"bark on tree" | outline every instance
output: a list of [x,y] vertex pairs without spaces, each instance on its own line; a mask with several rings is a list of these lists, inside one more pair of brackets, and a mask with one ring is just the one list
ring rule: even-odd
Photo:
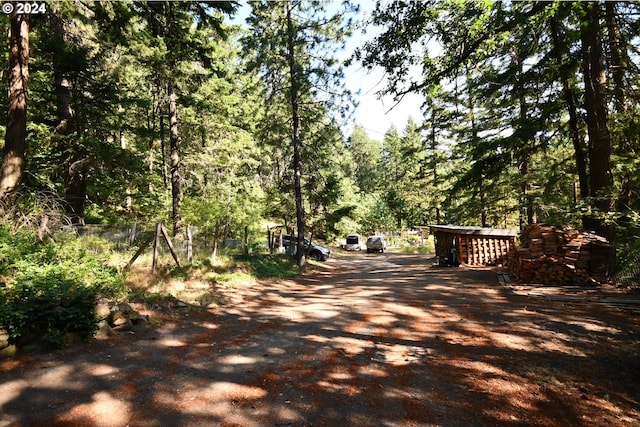
[[[567,107],[567,111],[569,115],[569,119],[568,123],[573,147],[578,177],[580,196],[584,201],[589,195],[589,189],[587,167],[585,142],[580,131],[578,123],[578,115],[575,101],[576,97],[568,75],[562,72],[560,78],[562,82],[563,90],[562,94]],[[550,19],[550,25],[556,61],[560,67],[564,62],[563,57],[568,51],[568,47],[562,41],[559,35],[559,25],[555,16]]]
[[[629,59],[626,50],[627,41],[620,30],[616,13],[616,5],[614,1],[605,3],[606,23],[608,31],[608,45],[609,59],[613,84],[613,91],[615,110],[618,116],[617,122],[624,126],[621,122],[628,120],[629,109],[626,92],[625,74]],[[624,212],[637,208],[638,204],[637,197],[634,197],[634,180],[629,170],[624,168],[620,180],[620,189],[617,200],[617,211]],[[615,148],[618,153],[633,153],[637,151],[637,144],[627,132],[623,132]]]
[[297,238],[297,247],[296,258],[298,267],[303,268],[305,264],[304,241],[304,211],[302,195],[301,182],[302,171],[300,125],[299,108],[299,78],[295,58],[294,33],[293,24],[291,14],[291,2],[286,2],[288,45],[288,62],[291,84],[290,101],[292,109],[292,138],[293,148],[294,194],[296,206]]
[[9,82],[7,123],[2,164],[0,168],[0,199],[3,199],[20,185],[25,166],[27,108],[27,98],[29,69],[28,65],[29,57],[29,29],[28,14],[14,14],[11,18],[9,64]]
[[613,185],[613,179],[611,169],[611,140],[608,125],[608,111],[606,99],[606,76],[603,61],[600,24],[600,7],[598,3],[584,2],[582,6],[587,20],[581,29],[582,53],[582,61],[585,86],[585,105],[589,142],[590,184],[590,195],[594,201],[594,206],[602,212],[609,212],[613,207],[612,189]]
[[177,97],[172,80],[167,84],[167,89],[169,104],[169,129],[170,151],[170,165],[172,192],[172,206],[173,236],[176,237],[180,233],[183,227],[181,216],[181,210],[182,194],[180,168],[181,161],[180,146],[180,137],[178,128],[177,109]]
[[[72,105],[71,81],[65,68],[61,55],[57,54],[53,58],[53,65],[54,85],[57,104],[57,111],[58,123],[55,129],[55,133],[65,135],[72,133],[74,129],[72,120],[74,115]],[[53,36],[57,45],[62,46],[66,43],[64,23],[59,14],[58,8],[53,3],[49,13],[49,25]]]
[[[583,219],[585,228],[592,229],[598,234],[608,239],[610,243],[615,244],[615,225],[604,220],[602,215],[612,211],[614,207],[613,188],[613,178],[611,168],[611,139],[608,124],[608,111],[606,99],[606,78],[601,38],[600,15],[600,3],[585,2],[581,5],[586,18],[581,28],[581,48],[583,72],[585,84],[585,107],[589,141],[590,193],[596,213],[587,216]],[[612,259],[610,264],[612,273],[615,263],[615,259]]]

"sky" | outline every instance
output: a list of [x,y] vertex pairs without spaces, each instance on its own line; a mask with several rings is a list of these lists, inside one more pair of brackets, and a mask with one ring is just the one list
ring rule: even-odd
[[[423,117],[420,108],[423,101],[422,97],[415,95],[407,95],[396,105],[391,96],[380,99],[376,93],[385,87],[384,74],[383,69],[376,69],[369,71],[354,61],[353,65],[345,68],[345,83],[348,89],[355,94],[360,93],[356,98],[359,104],[351,120],[342,127],[345,137],[349,136],[356,124],[365,129],[371,139],[382,140],[386,131],[393,125],[401,134],[410,117],[418,121]],[[374,32],[368,29],[366,35],[362,34],[361,30],[357,30],[351,39],[347,42],[346,51],[341,53],[345,58],[349,56],[355,48],[363,45],[365,41],[373,37]],[[371,0],[352,0],[356,3],[360,3],[360,18],[370,14],[375,3]],[[246,2],[241,2],[241,7],[233,21],[242,25],[250,10]],[[326,0],[339,6],[340,0]]]
[[[411,94],[404,97],[397,105],[391,96],[381,98],[375,93],[385,87],[385,78],[384,71],[380,68],[369,71],[357,62],[345,69],[346,84],[353,93],[360,91],[359,105],[354,115],[353,124],[358,124],[366,130],[370,138],[379,140],[383,139],[385,132],[393,125],[402,133],[410,117],[418,121],[422,118],[421,105],[424,99],[420,96]],[[359,29],[347,44],[347,53],[351,53],[356,48],[363,45],[365,41],[372,39],[375,33],[370,27],[364,36]],[[361,0],[361,14],[370,15],[375,2],[368,0]],[[351,127],[347,126],[347,133]]]

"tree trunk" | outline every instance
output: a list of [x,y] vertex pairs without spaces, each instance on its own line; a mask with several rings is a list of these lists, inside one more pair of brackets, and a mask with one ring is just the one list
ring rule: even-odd
[[585,83],[585,105],[589,142],[590,184],[590,195],[594,201],[594,206],[603,213],[611,211],[613,207],[613,199],[612,194],[613,180],[611,168],[611,140],[608,125],[608,110],[606,100],[606,76],[604,68],[599,17],[600,6],[598,3],[584,2],[582,6],[587,16],[587,25],[583,25],[581,30],[583,71]]
[[[608,31],[608,47],[611,72],[613,83],[613,92],[616,117],[615,126],[620,129],[617,146],[613,149],[624,158],[633,158],[637,153],[637,144],[628,128],[630,120],[626,89],[625,74],[629,59],[626,51],[627,42],[620,30],[616,13],[616,3],[612,2],[605,3],[606,19]],[[622,220],[625,220],[630,210],[638,210],[639,203],[634,194],[634,183],[633,172],[623,159],[623,164],[621,169],[620,186],[617,203],[617,212],[623,212]]]
[[[58,124],[57,124],[54,132],[63,135],[70,135],[73,131],[73,111],[72,104],[71,83],[65,66],[64,49],[62,49],[62,54],[58,53],[54,54],[53,59],[54,91],[55,89]],[[56,45],[65,47],[66,41],[64,23],[62,19],[59,15],[59,7],[53,2],[49,14],[49,25]]]
[[291,14],[291,2],[286,2],[287,23],[288,37],[288,61],[291,84],[290,101],[292,109],[292,137],[293,147],[294,193],[296,208],[297,236],[297,244],[296,259],[298,268],[303,268],[305,264],[304,237],[304,212],[301,183],[302,169],[300,127],[298,91],[298,81],[299,77],[295,60],[294,39],[294,32]]
[[65,184],[65,193],[67,213],[69,220],[73,225],[84,225],[84,205],[86,198],[86,191],[88,178],[88,174],[90,169],[90,159],[86,157],[80,160],[75,161],[69,166],[67,178]]
[[[476,122],[474,97],[471,91],[471,87],[467,86],[468,90],[468,102],[469,116],[471,127],[471,144],[473,148],[472,161],[475,163],[482,162],[477,157],[477,148],[480,143],[477,124]],[[484,167],[478,167],[477,174],[475,177],[475,181],[478,191],[478,198],[480,201],[480,222],[484,228],[487,224],[487,208],[485,204],[484,171]],[[467,77],[470,76],[469,66],[465,68]]]
[[[569,115],[569,130],[573,146],[579,183],[579,191],[582,200],[586,199],[589,195],[589,191],[585,143],[580,131],[578,123],[578,115],[575,100],[575,95],[567,73],[561,73],[560,78],[562,82],[563,90],[563,97],[567,107],[567,111]],[[555,16],[550,19],[551,31],[556,61],[559,67],[564,64],[563,56],[568,52],[567,44],[562,43],[559,33],[558,22]]]
[[[66,136],[73,134],[76,127],[73,121],[74,115],[72,104],[71,82],[68,67],[64,53],[67,39],[63,20],[60,15],[60,8],[53,3],[49,15],[49,25],[56,45],[62,47],[61,52],[56,52],[53,57],[53,64],[54,90],[56,98],[56,106],[58,123],[55,128],[54,133]],[[74,149],[68,150],[68,146],[74,144],[71,137],[61,141],[61,150],[70,152],[63,163],[69,165],[66,171],[65,184],[65,195],[67,216],[71,224],[78,225],[84,225],[84,207],[90,162],[89,158],[80,154],[76,143]]]
[[8,113],[2,164],[0,170],[0,199],[4,199],[6,195],[17,188],[21,182],[25,164],[27,109],[27,95],[29,71],[28,67],[29,55],[29,30],[28,15],[13,14],[11,18],[9,65]]
[[182,198],[180,167],[181,160],[180,147],[180,137],[178,128],[177,109],[177,98],[172,81],[170,81],[167,87],[169,103],[169,128],[170,150],[170,163],[172,194],[172,209],[173,231],[174,238],[182,231],[182,222],[180,210],[181,206]]
[[[611,168],[611,140],[608,125],[608,112],[606,100],[606,76],[604,68],[600,26],[600,3],[584,2],[582,6],[587,21],[581,27],[581,48],[585,89],[585,105],[589,142],[590,186],[590,195],[596,212],[584,219],[585,228],[591,228],[598,234],[608,239],[610,243],[615,244],[615,225],[605,222],[603,216],[614,209],[613,186],[613,178]],[[614,269],[615,259],[611,259],[609,273]]]
[[530,167],[532,146],[527,124],[528,120],[528,111],[525,90],[524,71],[523,67],[524,55],[518,52],[518,57],[514,59],[518,62],[517,67],[517,87],[519,103],[519,119],[520,127],[526,129],[520,132],[524,139],[518,151],[520,152],[519,161],[519,170],[521,181],[521,196],[526,212],[526,224],[530,225],[537,222],[537,215],[533,198],[531,194],[531,186]]

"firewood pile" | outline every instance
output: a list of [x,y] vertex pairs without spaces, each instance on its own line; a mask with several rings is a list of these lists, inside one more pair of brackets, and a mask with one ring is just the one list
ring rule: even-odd
[[569,285],[586,286],[594,285],[606,280],[610,265],[613,248],[605,238],[592,233],[580,231],[569,227],[557,227],[541,224],[532,224],[523,229],[520,236],[520,247],[512,251],[509,256],[508,265],[510,276],[520,282],[529,283],[537,283],[554,286],[565,286]]

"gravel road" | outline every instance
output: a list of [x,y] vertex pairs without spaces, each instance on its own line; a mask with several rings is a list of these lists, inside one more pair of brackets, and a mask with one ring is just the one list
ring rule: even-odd
[[495,271],[489,268],[433,268],[433,259],[423,255],[377,254],[339,254],[302,278],[226,290],[226,304],[212,308],[173,308],[170,313],[147,311],[156,320],[134,332],[73,346],[51,353],[25,355],[0,361],[0,426],[388,426],[583,425],[638,426],[640,415],[640,323],[636,314],[587,305],[571,305],[518,295],[499,285]]

